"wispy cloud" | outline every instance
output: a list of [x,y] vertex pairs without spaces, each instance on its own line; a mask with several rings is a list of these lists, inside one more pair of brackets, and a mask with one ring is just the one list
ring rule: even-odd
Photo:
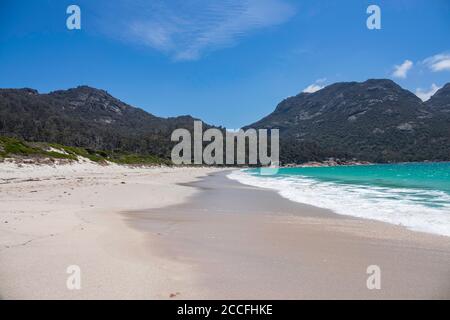
[[426,101],[430,99],[441,87],[440,87],[433,83],[430,88],[429,90],[424,90],[420,88],[417,89],[415,93],[422,101]]
[[405,60],[401,65],[398,65],[394,66],[394,71],[392,74],[393,77],[405,79],[407,76],[408,71],[413,67],[413,62],[409,60]]
[[317,80],[312,84],[306,87],[303,91],[305,93],[313,93],[318,91],[324,88],[325,87],[324,83],[326,82],[326,78],[322,78]]
[[113,37],[147,46],[167,54],[175,60],[197,60],[204,54],[218,49],[235,45],[241,39],[250,33],[268,27],[286,22],[295,12],[294,8],[285,0],[198,0],[188,1],[178,0],[166,1],[162,0],[126,2],[122,3],[125,11],[103,20],[103,25],[114,26],[121,26],[114,28],[102,28]]
[[430,70],[434,72],[445,71],[450,71],[450,53],[441,53],[428,58],[423,61],[424,64],[428,66]]

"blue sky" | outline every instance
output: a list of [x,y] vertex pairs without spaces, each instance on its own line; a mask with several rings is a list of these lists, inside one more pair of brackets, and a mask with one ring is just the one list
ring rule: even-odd
[[[327,1],[259,0],[148,0],[144,1],[62,0],[0,0],[0,87],[7,88],[31,87],[43,92],[73,87],[84,84],[103,89],[122,100],[159,116],[172,116],[190,114],[212,124],[235,128],[251,123],[273,111],[277,103],[308,88],[313,91],[332,83],[342,81],[363,81],[369,78],[389,78],[424,98],[441,86],[450,81],[450,0]],[[81,7],[81,30],[67,30],[66,25],[66,9],[71,3]],[[366,27],[367,7],[375,3],[381,8],[382,30],[370,30]]]

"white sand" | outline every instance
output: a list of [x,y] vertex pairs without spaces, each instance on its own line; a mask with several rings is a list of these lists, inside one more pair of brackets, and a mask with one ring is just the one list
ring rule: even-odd
[[[0,164],[0,299],[69,299],[98,298],[115,299],[168,298],[178,292],[189,292],[192,288],[190,266],[172,259],[170,261],[152,253],[152,246],[144,234],[129,227],[119,213],[123,211],[161,207],[182,202],[197,190],[180,185],[217,170],[212,168],[132,168],[115,165],[102,166],[86,161],[82,163],[54,166],[18,165],[6,162]],[[67,277],[66,268],[74,264],[81,268],[81,290],[69,290],[66,285]]]
[[[400,227],[377,222],[336,215],[329,211],[288,201],[272,191],[245,186],[226,178],[225,173],[219,173],[207,179],[198,179],[220,169],[208,168],[130,168],[116,165],[102,166],[87,161],[70,165],[44,166],[0,163],[0,299],[193,299],[218,298],[310,299],[314,298],[375,299],[422,298],[447,299],[450,295],[450,238],[414,232]],[[367,290],[367,265],[378,264],[382,270],[382,290]],[[72,265],[81,267],[81,290],[68,290],[66,269]],[[188,187],[184,184],[199,180]]]

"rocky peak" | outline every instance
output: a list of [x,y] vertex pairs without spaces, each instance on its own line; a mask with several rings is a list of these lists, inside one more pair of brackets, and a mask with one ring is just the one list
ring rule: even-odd
[[49,93],[50,96],[64,101],[66,107],[74,109],[80,109],[80,111],[89,112],[98,112],[105,116],[109,113],[118,115],[122,115],[125,110],[132,107],[113,97],[107,91],[98,89],[84,85],[65,90],[60,90]]
[[446,112],[450,112],[450,83],[447,83],[432,96],[426,103],[426,105],[432,109]]

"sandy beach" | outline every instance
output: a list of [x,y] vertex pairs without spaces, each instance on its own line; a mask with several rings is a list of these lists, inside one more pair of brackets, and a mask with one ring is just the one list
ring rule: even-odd
[[[217,170],[204,168],[195,169],[177,168],[130,168],[113,165],[103,166],[88,163],[53,167],[25,165],[19,168],[15,165],[2,163],[0,170],[0,298],[6,299],[165,299],[179,291],[190,292],[193,284],[188,266],[160,257],[154,253],[154,245],[148,246],[147,235],[127,226],[120,212],[127,210],[138,210],[161,207],[180,203],[197,191],[193,188],[180,185]],[[81,290],[68,290],[66,284],[68,276],[66,270],[72,264],[81,268]]]
[[[337,215],[330,211],[289,201],[272,191],[243,185],[227,178],[228,170],[208,168],[130,168],[113,165],[100,166],[89,163],[51,167],[1,163],[0,171],[0,298],[5,299],[260,299],[331,299],[426,298],[437,299],[450,298],[450,238],[411,231],[401,227],[378,222]],[[381,290],[369,290],[366,285],[368,275],[365,271],[370,264],[381,268]],[[80,266],[82,289],[67,290],[67,266]]]

